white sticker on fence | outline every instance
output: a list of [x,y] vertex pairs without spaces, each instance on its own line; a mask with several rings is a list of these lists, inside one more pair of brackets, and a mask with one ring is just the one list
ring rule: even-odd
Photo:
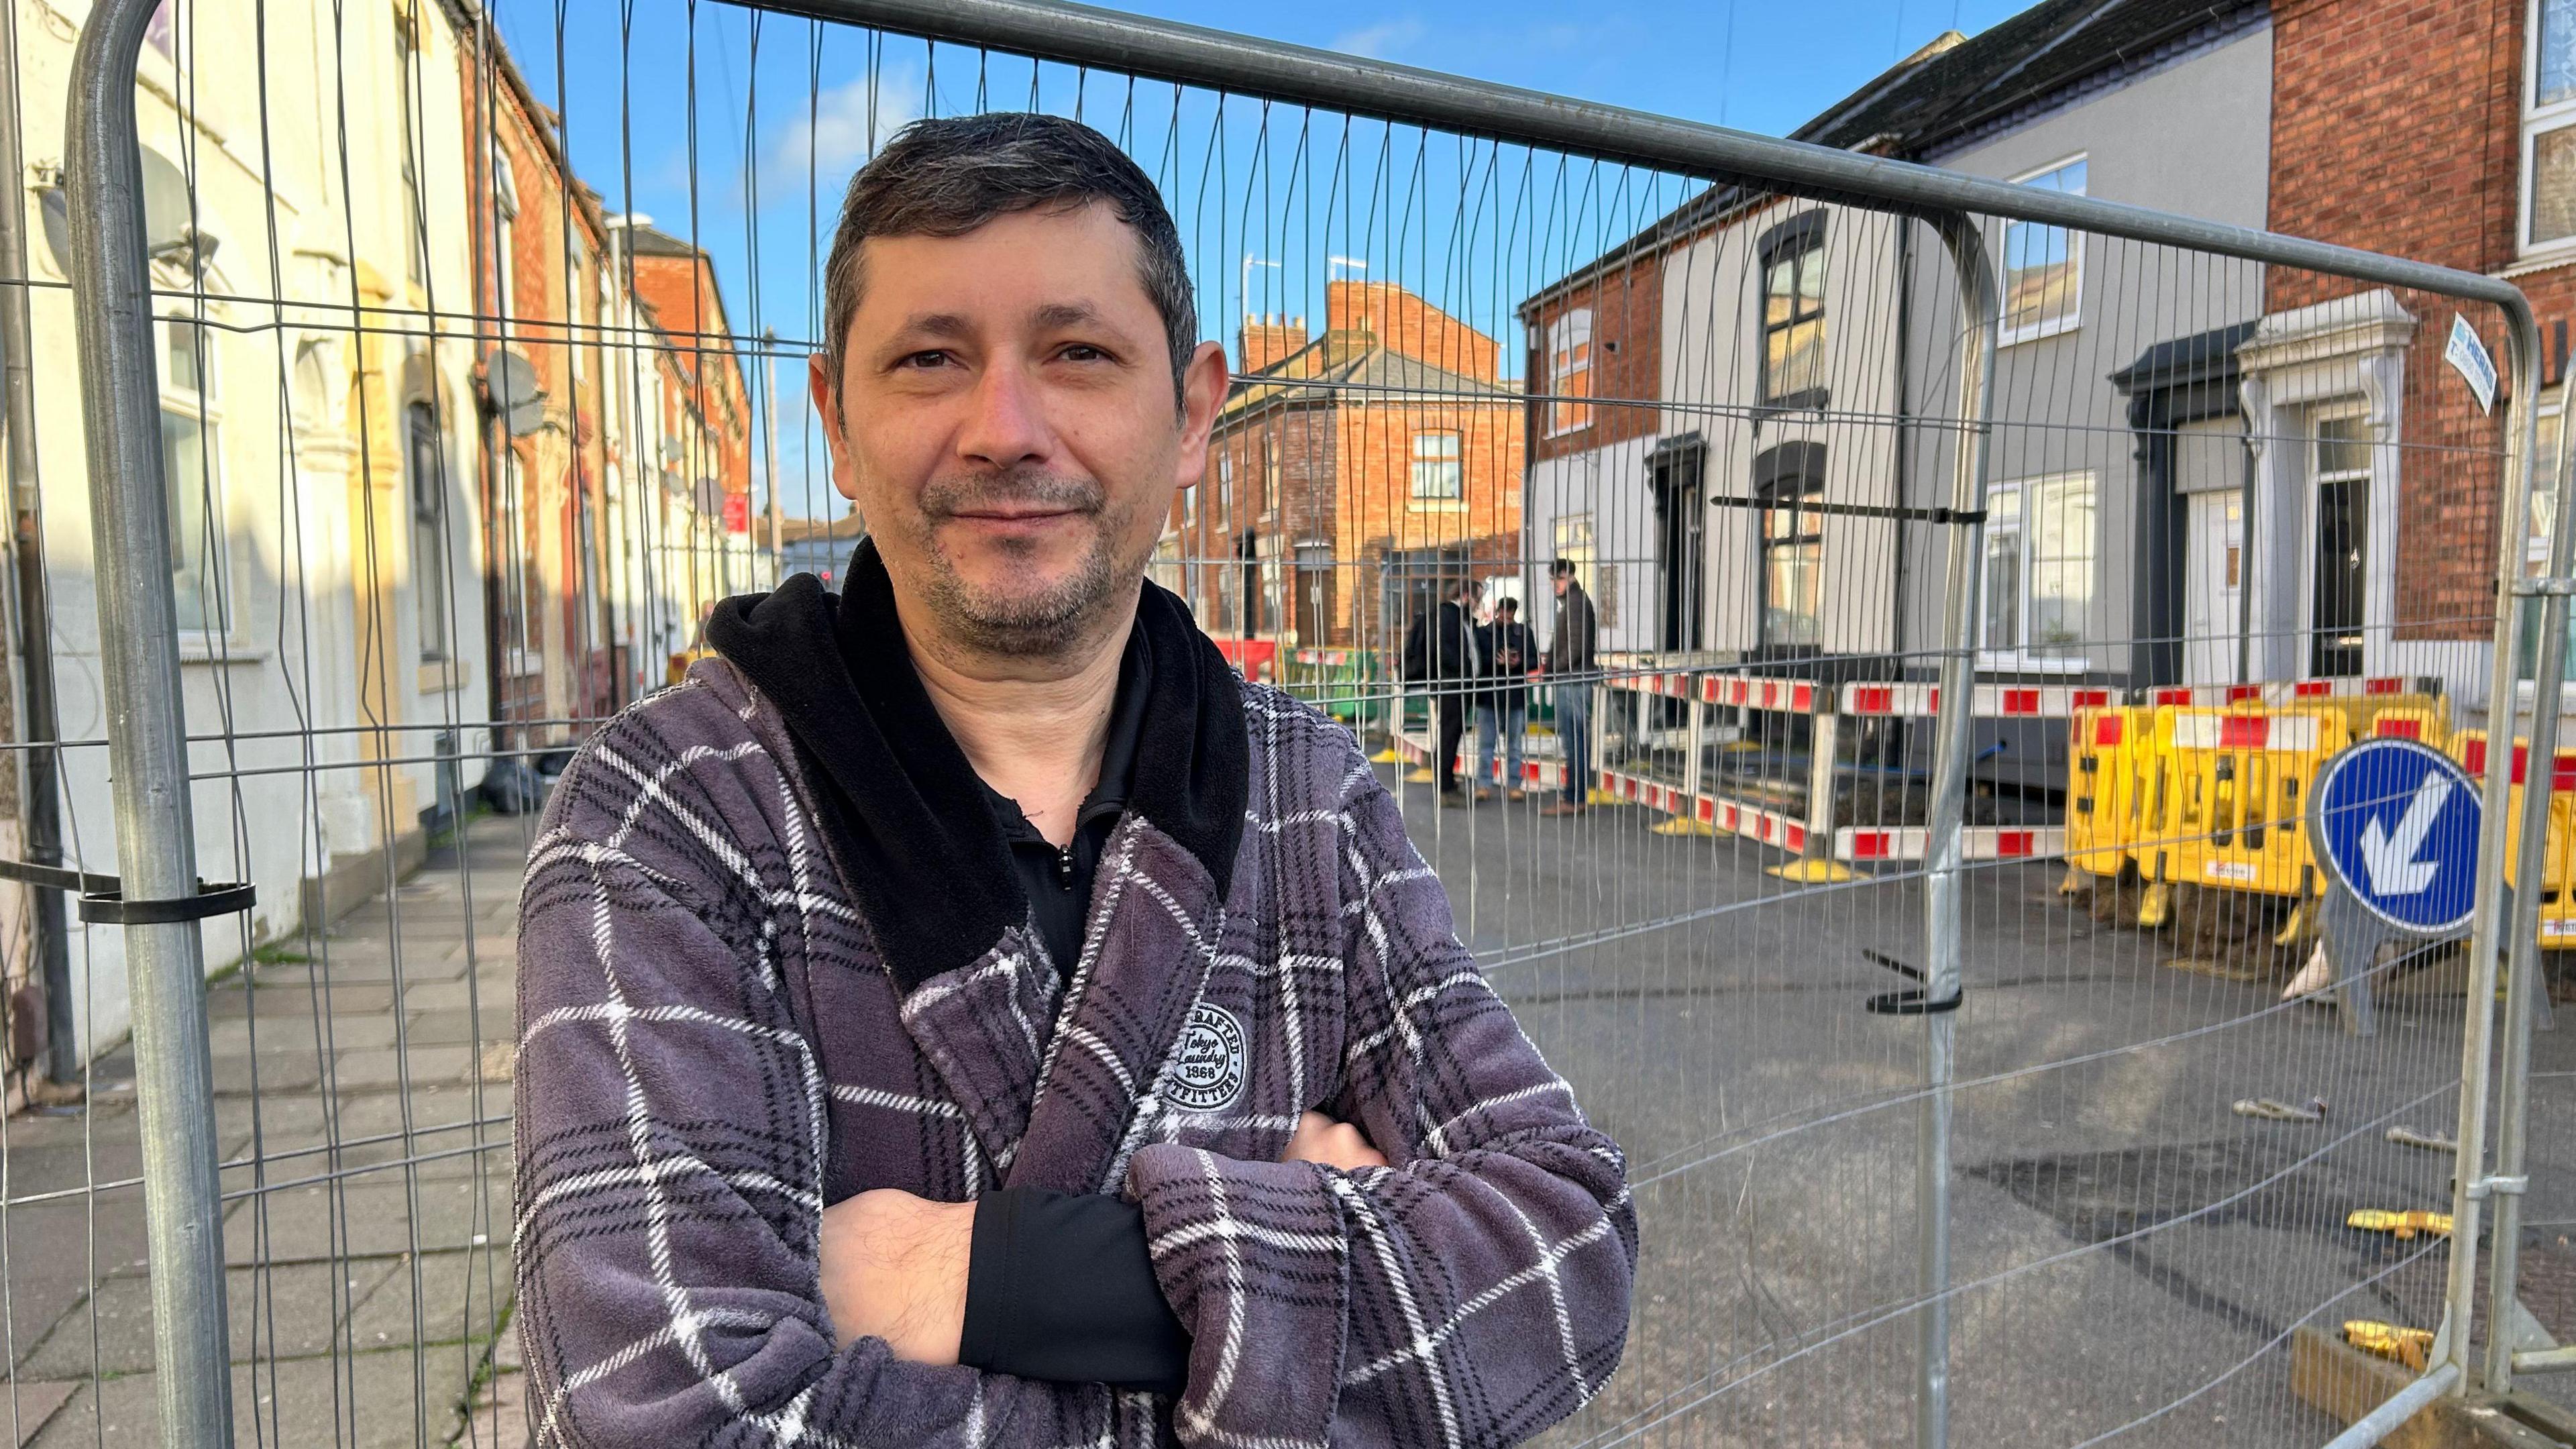
[[2482,412],[2491,412],[2497,384],[2497,374],[2494,364],[2481,339],[2464,317],[2455,313],[2454,322],[2444,352],[2445,360],[2461,375],[2480,404]]

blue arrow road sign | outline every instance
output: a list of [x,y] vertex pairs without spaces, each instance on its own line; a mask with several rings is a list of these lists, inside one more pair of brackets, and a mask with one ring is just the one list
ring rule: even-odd
[[2373,737],[2350,746],[2327,764],[2311,794],[2310,830],[2317,856],[2363,907],[2395,927],[2427,935],[2445,935],[2466,927],[2473,913],[2480,812],[2478,785],[2448,756],[2415,740]]

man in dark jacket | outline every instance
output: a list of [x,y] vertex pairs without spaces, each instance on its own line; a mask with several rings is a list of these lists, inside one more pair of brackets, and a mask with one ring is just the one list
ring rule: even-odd
[[1435,770],[1442,804],[1461,804],[1468,799],[1458,780],[1458,758],[1468,719],[1475,706],[1483,673],[1482,633],[1473,616],[1479,585],[1471,576],[1452,583],[1429,614],[1417,615],[1410,627],[1404,651],[1405,679],[1427,686],[1435,738]]
[[[1519,600],[1506,595],[1495,601],[1493,622],[1480,627],[1486,682],[1477,702],[1477,740],[1474,767],[1476,799],[1490,798],[1489,780],[1497,780],[1506,800],[1524,799],[1523,733],[1525,729],[1528,694],[1526,676],[1538,664],[1535,642],[1529,627],[1518,619]],[[1496,759],[1501,757],[1502,768],[1497,775]]]
[[825,278],[826,345],[810,377],[836,484],[871,520],[837,599],[809,576],[717,606],[707,636],[719,655],[597,730],[551,796],[521,890],[514,1258],[535,1445],[1470,1445],[1524,1440],[1597,1393],[1621,1355],[1637,1244],[1620,1152],[1587,1122],[1458,942],[1445,898],[1351,734],[1311,707],[1234,674],[1179,601],[1142,578],[1175,491],[1198,482],[1227,380],[1221,349],[1200,342],[1180,239],[1149,178],[1098,132],[1055,117],[978,115],[910,126],[853,179]]
[[1596,665],[1597,625],[1593,604],[1577,580],[1574,561],[1560,557],[1551,563],[1550,578],[1557,600],[1555,631],[1546,655],[1545,671],[1554,681],[1555,726],[1566,767],[1563,798],[1540,813],[1551,816],[1576,815],[1587,809],[1587,793],[1591,785],[1591,703]]

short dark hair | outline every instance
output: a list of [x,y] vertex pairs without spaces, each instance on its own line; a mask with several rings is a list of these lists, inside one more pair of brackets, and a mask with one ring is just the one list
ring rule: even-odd
[[1141,282],[1164,321],[1178,407],[1198,328],[1193,291],[1176,225],[1150,178],[1106,136],[1077,120],[1034,113],[1002,112],[917,121],[905,126],[853,177],[846,193],[824,276],[826,361],[836,390],[846,361],[847,332],[862,290],[861,244],[870,236],[961,236],[1005,215],[1040,207],[1067,209],[1104,201],[1137,236]]
[[1559,556],[1551,562],[1550,572],[1551,578],[1564,577],[1572,577],[1576,572],[1576,567],[1573,561]]
[[1515,596],[1505,595],[1498,599],[1494,606],[1497,612],[1507,612],[1516,614],[1519,607],[1519,601]]

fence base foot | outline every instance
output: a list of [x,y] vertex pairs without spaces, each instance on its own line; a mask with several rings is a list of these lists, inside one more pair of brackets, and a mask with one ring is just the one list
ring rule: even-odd
[[2159,881],[2149,885],[2140,898],[2137,914],[2137,925],[2142,929],[2159,929],[2169,922],[2171,911],[2171,890],[2167,884]]
[[2303,901],[2293,907],[2288,919],[2274,937],[2272,943],[2276,947],[2288,948],[2303,943],[2315,921],[2308,902]]
[[1437,777],[1436,771],[1426,766],[1417,766],[1404,776],[1406,783],[1429,783],[1435,781]]
[[1402,762],[1402,758],[1391,744],[1370,755],[1368,760],[1374,764],[1396,764]]
[[1668,837],[1711,838],[1721,833],[1711,824],[1686,817],[1673,817],[1649,827],[1651,833]]
[[1765,873],[1773,877],[1792,882],[1810,884],[1847,882],[1857,877],[1849,867],[1833,860],[1810,857],[1767,868]]
[[1586,791],[1586,804],[1594,806],[1614,806],[1628,803],[1624,798],[1611,792],[1596,788]]

